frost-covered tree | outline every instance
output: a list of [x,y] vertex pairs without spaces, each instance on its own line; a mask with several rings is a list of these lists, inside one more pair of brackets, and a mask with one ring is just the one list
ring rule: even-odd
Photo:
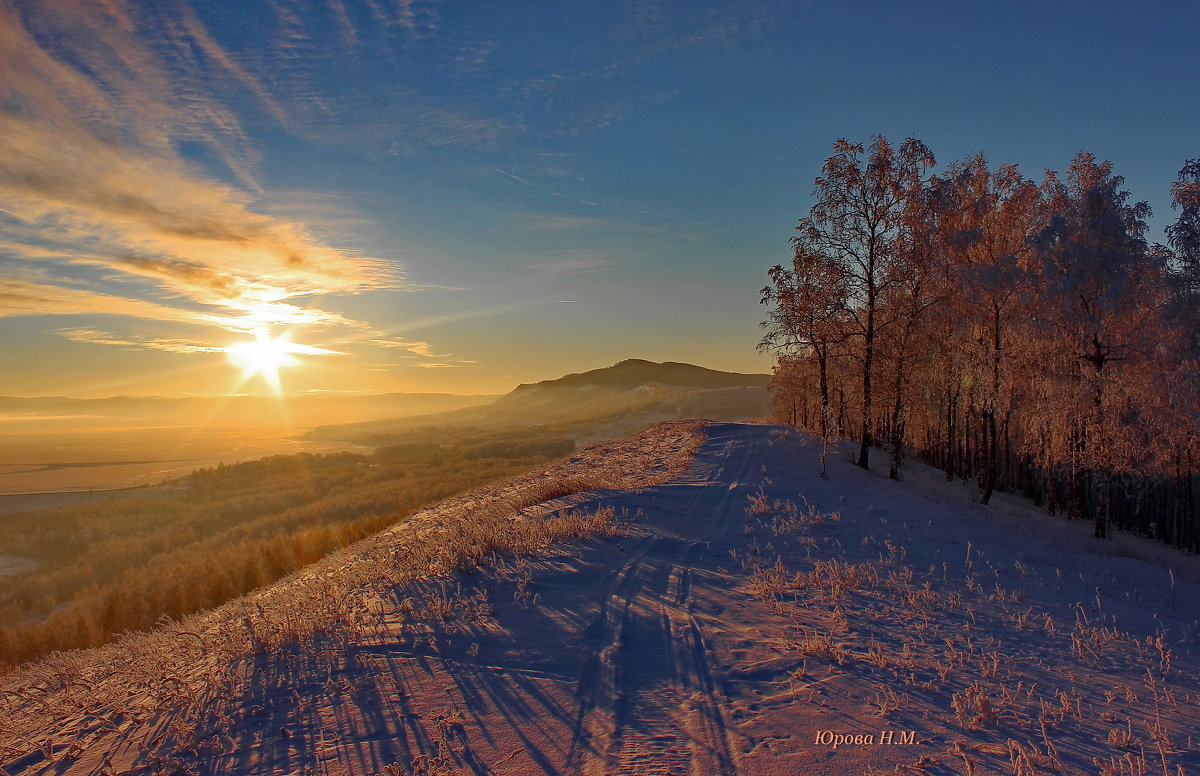
[[978,414],[977,460],[981,502],[987,504],[993,492],[1001,463],[1002,440],[1008,440],[1021,348],[1020,328],[1027,317],[1031,285],[1028,271],[1031,251],[1027,238],[1043,216],[1041,196],[1037,185],[1022,176],[1015,165],[1003,165],[992,171],[982,153],[951,165],[945,178],[956,194],[947,198],[953,207],[949,220],[949,248],[955,292],[947,309],[961,352],[955,378],[972,387],[971,409]]
[[1064,422],[1056,430],[1071,466],[1071,507],[1078,512],[1088,479],[1095,476],[1093,512],[1097,537],[1108,537],[1108,480],[1114,470],[1128,463],[1117,443],[1124,408],[1113,400],[1123,398],[1123,366],[1147,356],[1160,333],[1164,266],[1146,246],[1145,235],[1149,206],[1144,202],[1131,203],[1122,176],[1113,175],[1111,161],[1098,162],[1093,154],[1082,152],[1073,159],[1064,182],[1049,173],[1044,187],[1052,214],[1046,227],[1035,236],[1039,300],[1037,315],[1047,347],[1047,364],[1053,365],[1058,399],[1055,416]]
[[1177,220],[1166,228],[1169,245],[1174,250],[1180,273],[1186,281],[1188,290],[1192,294],[1200,294],[1200,159],[1191,159],[1186,162],[1172,186],[1172,208],[1180,211]]
[[872,439],[891,445],[893,477],[906,450],[945,468],[947,478],[975,479],[984,504],[996,490],[1020,490],[1048,508],[1094,520],[1096,536],[1109,536],[1111,527],[1137,531],[1185,548],[1200,549],[1200,527],[1196,523],[1194,476],[1200,464],[1200,209],[1200,160],[1188,161],[1172,191],[1179,218],[1168,230],[1169,246],[1146,246],[1147,204],[1133,201],[1109,163],[1080,152],[1062,176],[1049,172],[1041,186],[1022,176],[1014,164],[991,168],[982,154],[954,163],[945,172],[925,178],[933,154],[914,140],[895,150],[880,137],[869,148],[839,140],[816,185],[816,204],[799,224],[791,267],[774,267],[762,300],[773,308],[762,345],[779,356],[772,385],[780,416],[826,436],[844,428],[862,443],[858,460],[864,465]]
[[807,217],[800,220],[797,230],[806,250],[840,266],[847,293],[847,321],[858,344],[854,356],[860,366],[860,447],[857,464],[866,469],[872,440],[873,404],[873,382],[877,333],[890,322],[880,317],[881,296],[902,276],[894,267],[905,255],[905,212],[908,199],[921,188],[925,173],[934,163],[933,154],[925,144],[911,137],[895,148],[884,136],[876,135],[868,147],[840,138],[834,145],[834,155],[827,159],[813,191],[816,200]]
[[809,360],[817,369],[817,384],[820,400],[820,429],[823,436],[827,434],[825,420],[830,404],[829,371],[830,362],[846,339],[846,324],[847,284],[843,266],[815,248],[803,232],[792,239],[793,259],[790,269],[777,264],[768,272],[772,283],[762,289],[761,302],[771,308],[768,319],[762,324],[766,332],[758,348],[794,358]]
[[808,423],[808,408],[811,399],[807,379],[809,371],[803,357],[780,352],[776,356],[768,389],[771,394],[773,414],[790,426],[810,430]]
[[1170,248],[1155,245],[1156,249],[1166,252],[1166,258],[1173,266],[1176,285],[1175,311],[1176,321],[1189,333],[1188,350],[1200,357],[1200,159],[1191,159],[1185,163],[1171,189],[1172,208],[1179,211],[1177,220],[1165,228]]
[[957,193],[942,180],[935,177],[907,196],[899,260],[890,263],[886,285],[880,294],[878,350],[880,356],[882,383],[889,406],[882,424],[890,451],[889,477],[899,480],[901,464],[908,448],[909,416],[912,410],[912,390],[928,370],[931,358],[938,346],[937,325],[932,319],[937,308],[945,306],[952,292],[951,274],[947,266],[949,244],[953,237],[953,223],[960,208]]

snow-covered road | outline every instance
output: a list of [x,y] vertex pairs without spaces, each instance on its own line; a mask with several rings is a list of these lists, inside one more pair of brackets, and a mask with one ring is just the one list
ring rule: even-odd
[[[593,490],[525,508],[526,517],[612,507],[624,524],[620,534],[555,546],[537,556],[507,557],[482,569],[377,590],[372,625],[355,632],[330,634],[236,662],[206,698],[200,718],[179,721],[158,715],[104,745],[68,761],[28,755],[5,764],[9,774],[153,772],[153,762],[164,770],[219,774],[662,774],[888,774],[1178,773],[1200,769],[1200,688],[1196,613],[1200,608],[1196,561],[1126,536],[1110,544],[1088,538],[1088,527],[1046,517],[1010,498],[983,509],[917,465],[903,484],[856,468],[835,454],[822,480],[814,441],[775,426],[713,423],[688,469],[663,484],[632,490]],[[196,731],[183,750],[163,751],[173,723]]]

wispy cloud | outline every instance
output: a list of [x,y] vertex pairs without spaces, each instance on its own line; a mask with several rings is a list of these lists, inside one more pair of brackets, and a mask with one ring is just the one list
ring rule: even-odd
[[568,275],[589,274],[609,270],[618,266],[618,262],[605,256],[586,255],[564,256],[557,258],[525,265],[525,269],[539,273],[561,275]]
[[[259,78],[221,47],[193,11],[183,5],[178,15],[147,20],[148,9],[118,2],[79,4],[52,0],[36,10],[19,13],[5,3],[0,8],[0,195],[5,217],[12,226],[0,254],[19,260],[100,269],[110,293],[88,292],[51,282],[33,283],[14,276],[0,279],[0,316],[99,313],[180,322],[244,331],[263,326],[345,326],[361,329],[367,325],[296,300],[403,285],[394,267],[384,260],[344,252],[323,242],[301,221],[254,211],[253,195],[200,174],[174,150],[181,140],[206,141],[253,192],[251,169],[255,156],[234,111],[206,87],[214,77],[235,83],[281,124],[292,118]],[[149,21],[159,23],[158,36],[146,39],[136,32]]]
[[347,292],[384,285],[389,281],[384,263],[369,258],[351,257],[316,241],[300,224],[255,213],[248,208],[248,197],[220,183],[191,176],[176,159],[136,156],[129,148],[104,140],[82,126],[56,126],[50,135],[44,125],[19,117],[0,115],[0,191],[5,197],[8,212],[25,223],[38,225],[61,240],[93,245],[92,254],[108,253],[111,268],[160,279],[166,286],[211,305],[249,298],[273,301],[303,294]]
[[659,216],[651,223],[645,214],[622,213],[615,215],[584,215],[568,213],[515,213],[509,217],[517,230],[529,232],[544,232],[554,234],[564,232],[588,232],[590,240],[619,238],[623,243],[631,236],[661,238],[696,243],[707,240],[703,225],[670,222]]
[[421,341],[408,342],[396,340],[380,339],[368,339],[365,343],[388,349],[402,349],[414,355],[429,358],[446,358],[448,354],[437,354],[433,352],[429,343]]
[[420,341],[408,341],[381,336],[365,340],[364,344],[375,346],[390,351],[401,350],[400,357],[408,360],[399,363],[375,364],[371,367],[376,370],[387,367],[449,368],[475,364],[477,361],[458,358],[449,353],[436,353],[428,342]]
[[0,77],[7,110],[14,106],[52,131],[81,117],[94,132],[158,155],[169,154],[180,140],[205,143],[244,181],[254,187],[252,170],[258,155],[235,111],[217,95],[232,84],[251,89],[269,113],[285,118],[278,104],[270,100],[267,90],[216,43],[185,3],[167,8],[113,0],[86,4],[68,0],[48,0],[19,8],[10,2],[0,3]]
[[608,226],[609,222],[604,219],[594,217],[562,214],[545,214],[527,213],[517,215],[515,219],[517,228],[528,231],[538,231],[555,232],[593,230]]
[[428,149],[449,149],[496,150],[505,141],[519,134],[520,127],[510,119],[477,113],[465,108],[454,108],[430,104],[417,94],[392,98],[394,102],[374,109],[358,95],[338,96],[330,99],[330,109],[313,116],[299,132],[310,139],[332,145],[347,146],[376,157],[406,157]]
[[80,289],[38,283],[0,276],[0,317],[39,315],[111,315],[206,326],[218,326],[224,328],[228,322],[221,317],[195,310],[167,306],[144,300],[113,296]]
[[309,231],[324,238],[339,241],[347,241],[361,238],[363,231],[375,228],[374,220],[363,212],[351,196],[343,193],[308,189],[285,189],[270,191],[268,200],[261,207],[262,212],[280,219],[304,224]]
[[202,344],[179,338],[156,337],[150,338],[124,337],[101,330],[91,329],[64,329],[57,332],[68,340],[81,343],[116,346],[137,349],[150,349],[182,354],[199,353],[226,353],[226,347],[208,344]]

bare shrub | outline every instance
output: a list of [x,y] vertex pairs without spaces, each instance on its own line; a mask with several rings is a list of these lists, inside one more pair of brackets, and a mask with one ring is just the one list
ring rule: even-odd
[[952,697],[952,704],[959,724],[970,729],[978,729],[992,726],[995,721],[995,714],[987,690],[980,682],[976,681],[962,692],[955,692]]

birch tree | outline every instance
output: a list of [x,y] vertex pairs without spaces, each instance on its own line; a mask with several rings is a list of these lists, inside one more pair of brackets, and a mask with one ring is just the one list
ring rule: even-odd
[[815,202],[806,218],[801,219],[797,229],[807,249],[840,267],[847,291],[847,321],[858,344],[854,355],[859,365],[861,382],[858,466],[867,469],[872,441],[873,393],[877,335],[891,322],[879,316],[883,294],[901,277],[894,266],[904,255],[905,206],[909,198],[920,189],[925,172],[935,163],[932,151],[921,141],[909,137],[897,149],[883,135],[876,135],[868,147],[840,138],[834,145],[834,155],[826,159],[821,176],[815,180]]
[[958,324],[965,353],[964,369],[977,394],[980,427],[978,459],[980,503],[988,503],[995,489],[1000,463],[1001,439],[1006,437],[1014,400],[1014,349],[1019,346],[1017,333],[1028,312],[1027,303],[1031,289],[1028,273],[1030,254],[1028,239],[1043,214],[1039,187],[1019,173],[1016,165],[1003,165],[992,171],[982,153],[951,166],[947,176],[959,195],[952,201],[957,205],[950,244],[955,257],[956,304],[948,307]]
[[1064,183],[1051,174],[1046,183],[1053,215],[1035,239],[1040,266],[1038,285],[1042,301],[1038,309],[1045,337],[1060,369],[1062,408],[1069,424],[1065,436],[1072,467],[1073,508],[1078,512],[1086,480],[1096,474],[1094,516],[1096,537],[1108,538],[1108,477],[1120,461],[1114,458],[1114,408],[1108,390],[1122,364],[1146,352],[1161,321],[1158,288],[1164,269],[1147,248],[1144,236],[1150,209],[1146,202],[1130,203],[1121,176],[1113,175],[1111,161],[1097,162],[1093,154],[1081,152],[1073,160]]

